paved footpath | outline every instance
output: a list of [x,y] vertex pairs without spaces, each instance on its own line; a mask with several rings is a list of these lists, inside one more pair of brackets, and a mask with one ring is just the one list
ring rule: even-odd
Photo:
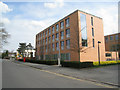
[[55,65],[51,65],[37,64],[25,62],[25,63],[23,62],[15,61],[13,62],[19,63],[30,66],[31,67],[33,67],[38,69],[45,70],[52,72],[57,73],[68,76],[74,77],[76,78],[90,81],[95,82],[107,84],[115,86],[119,86],[118,83],[118,65],[114,65],[101,67],[97,68],[90,68],[78,69],[68,68],[62,67]]

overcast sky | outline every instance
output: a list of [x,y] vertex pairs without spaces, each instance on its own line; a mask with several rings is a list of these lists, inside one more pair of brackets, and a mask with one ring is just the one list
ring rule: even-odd
[[51,25],[57,21],[61,19],[74,11],[78,9],[100,17],[103,18],[104,30],[104,35],[106,35],[116,33],[118,32],[118,0],[109,0],[112,2],[108,2],[108,0],[102,0],[98,2],[94,2],[94,0],[93,0],[90,2],[87,1],[89,0],[79,1],[81,2],[77,1],[75,3],[75,0],[70,2],[63,0],[54,0],[54,2],[47,2],[49,1],[43,2],[11,2],[0,2],[0,22],[2,18],[3,23],[4,22],[6,30],[11,34],[11,37],[7,40],[9,40],[9,44],[5,45],[4,48],[5,49],[12,50],[16,50],[18,47],[19,43],[24,43],[22,42],[28,43],[32,43],[33,46],[35,46],[35,35],[39,32]]

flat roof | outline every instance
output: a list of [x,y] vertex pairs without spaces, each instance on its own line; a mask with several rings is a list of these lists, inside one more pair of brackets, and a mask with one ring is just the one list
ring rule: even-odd
[[120,34],[120,32],[117,33],[106,35],[103,37],[110,36]]
[[37,35],[50,27],[54,25],[60,21],[61,21],[67,17],[73,14],[74,13],[79,11],[92,16],[96,17],[100,19],[102,19],[102,18],[89,13],[85,12],[81,10],[77,10],[73,12],[61,19],[56,22],[43,30],[37,34]]

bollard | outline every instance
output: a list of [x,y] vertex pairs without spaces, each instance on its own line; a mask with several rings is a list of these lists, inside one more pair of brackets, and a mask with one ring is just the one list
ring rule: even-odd
[[25,56],[24,58],[24,63],[25,61]]

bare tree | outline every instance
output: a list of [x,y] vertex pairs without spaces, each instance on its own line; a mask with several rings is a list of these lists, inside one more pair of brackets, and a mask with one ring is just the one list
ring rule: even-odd
[[[79,59],[80,61],[80,53],[84,52],[85,53],[87,52],[85,51],[93,46],[89,46],[88,48],[88,44],[91,42],[88,37],[87,40],[83,40],[81,35],[81,39],[80,36],[81,32],[85,30],[87,26],[84,26],[81,30],[75,29],[77,30],[73,30],[75,31],[71,34],[69,35],[73,35],[71,38],[72,42],[70,46],[70,50],[78,53]],[[86,42],[87,42],[87,47],[85,47],[87,48],[83,47],[83,43]],[[73,25],[74,28],[77,27]],[[73,36],[74,36],[74,37],[73,38]],[[82,41],[83,41],[83,42],[82,43]]]
[[4,24],[0,22],[0,48],[1,48],[7,43],[8,43],[7,39],[10,37],[10,33],[9,35],[8,33],[5,29]]

